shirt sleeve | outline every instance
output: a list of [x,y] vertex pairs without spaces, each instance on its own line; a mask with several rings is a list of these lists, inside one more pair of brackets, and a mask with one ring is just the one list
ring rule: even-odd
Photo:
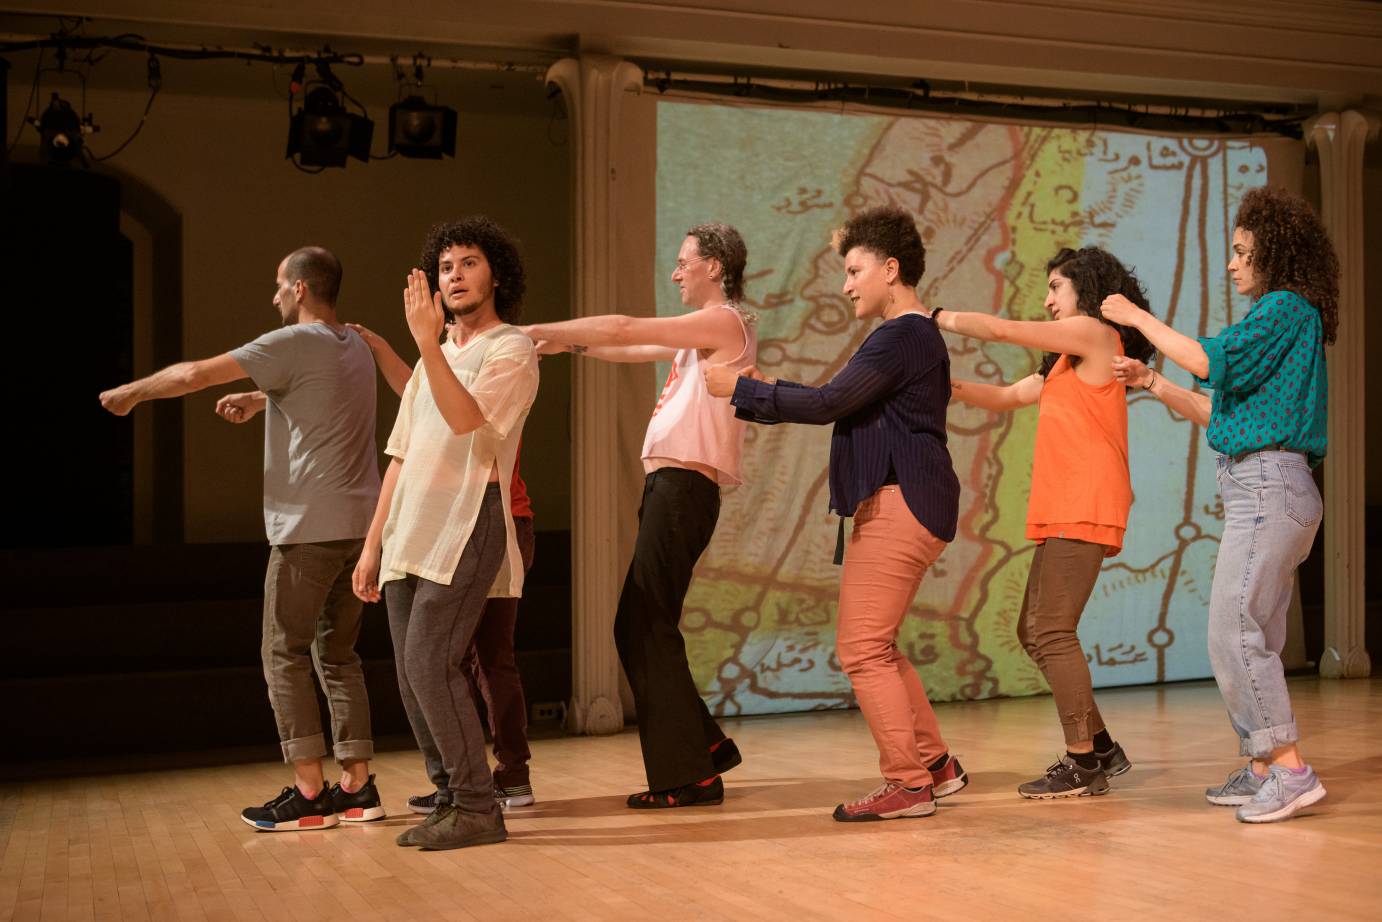
[[536,395],[538,384],[538,372],[535,348],[525,335],[520,343],[517,337],[508,337],[493,346],[486,356],[476,377],[467,389],[477,404],[486,422],[484,428],[498,438],[505,439],[531,405]]
[[902,381],[902,363],[892,336],[879,335],[879,330],[866,341],[838,375],[820,388],[784,381],[772,384],[741,377],[731,398],[737,417],[761,423],[791,422],[813,424],[826,424],[848,416],[892,393]]
[[1200,342],[1209,360],[1209,374],[1204,378],[1195,378],[1200,384],[1216,390],[1234,393],[1249,393],[1258,389],[1278,371],[1282,362],[1295,345],[1299,329],[1315,310],[1295,294],[1290,292],[1273,292],[1263,297],[1239,323],[1227,327],[1214,337],[1200,337]]
[[258,389],[270,395],[283,392],[290,387],[296,362],[295,331],[290,328],[282,328],[265,334],[238,348],[231,350],[229,354],[253,381]]
[[385,448],[385,454],[401,460],[406,457],[412,428],[413,406],[419,389],[422,385],[425,373],[420,360],[415,367],[412,375],[406,385],[400,401],[399,410]]

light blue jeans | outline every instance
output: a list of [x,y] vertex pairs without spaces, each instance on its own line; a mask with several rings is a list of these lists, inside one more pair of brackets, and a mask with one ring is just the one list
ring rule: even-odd
[[1240,742],[1240,754],[1260,759],[1299,739],[1280,657],[1287,634],[1287,615],[1297,568],[1309,553],[1322,517],[1322,501],[1304,456],[1295,452],[1261,451],[1238,457],[1218,456],[1217,479],[1225,514],[1225,525],[1213,579],[1208,628],[1208,649],[1213,672]]

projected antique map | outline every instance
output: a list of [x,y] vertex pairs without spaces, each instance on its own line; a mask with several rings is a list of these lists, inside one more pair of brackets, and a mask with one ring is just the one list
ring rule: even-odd
[[[929,252],[920,292],[925,303],[1025,319],[1044,318],[1045,263],[1061,246],[1100,245],[1136,268],[1158,315],[1192,336],[1217,330],[1247,305],[1230,297],[1224,270],[1231,217],[1242,192],[1266,181],[1266,156],[1248,141],[1168,137],[1063,127],[986,124],[949,119],[830,113],[662,101],[658,105],[657,252],[668,264],[689,225],[719,219],[739,226],[749,245],[747,306],[759,313],[760,365],[766,375],[821,385],[838,372],[872,327],[855,321],[841,292],[842,262],[829,246],[830,232],[852,214],[877,204],[894,203],[913,211]],[[838,520],[828,514],[828,427],[750,426],[745,458],[747,485],[726,493],[717,533],[697,572],[683,617],[693,671],[714,712],[730,715],[850,706],[853,696],[833,652],[839,569],[831,564]],[[1080,628],[1097,686],[1208,676],[1204,637],[1208,594],[1222,517],[1203,433],[1143,394],[1130,401],[1130,456],[1136,497],[1124,552],[1106,563]],[[898,640],[936,701],[1044,691],[1044,681],[1013,635],[1032,550],[1024,529],[1036,409],[1002,416],[953,404],[949,416],[949,448],[963,486],[959,533],[923,584]],[[1035,370],[1041,356],[1028,350],[950,337],[953,377],[1009,383]],[[659,313],[680,312],[674,288],[659,284]],[[1187,376],[1167,368],[1173,381],[1189,385]]]

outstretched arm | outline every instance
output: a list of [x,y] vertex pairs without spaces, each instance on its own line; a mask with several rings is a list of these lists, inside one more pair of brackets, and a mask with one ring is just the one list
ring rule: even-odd
[[1093,317],[1081,316],[1049,321],[1014,321],[984,313],[943,310],[933,314],[939,329],[986,341],[1011,343],[1044,351],[1078,356],[1107,355],[1109,347],[1108,327]]
[[1120,356],[1113,359],[1114,378],[1128,387],[1137,387],[1147,390],[1167,407],[1195,423],[1207,427],[1212,413],[1212,401],[1208,396],[1173,384],[1138,360]]
[[614,314],[579,318],[550,324],[535,324],[521,328],[536,342],[544,341],[573,345],[583,345],[591,349],[603,347],[651,346],[674,350],[691,348],[715,350],[742,349],[744,337],[740,323],[728,310],[704,309],[677,316],[645,318]]
[[1138,329],[1161,354],[1198,378],[1205,379],[1210,375],[1210,365],[1208,355],[1200,342],[1177,331],[1152,315],[1149,311],[1139,309],[1123,295],[1111,295],[1101,303],[1101,315],[1113,323]]
[[146,377],[103,392],[99,396],[102,407],[119,416],[127,415],[137,404],[147,400],[183,396],[203,389],[248,377],[237,361],[228,353],[208,359],[174,364]]
[[1009,385],[993,385],[984,383],[955,380],[951,381],[951,398],[965,404],[997,412],[1007,412],[1034,404],[1039,400],[1044,384],[1044,378],[1037,372]]
[[413,372],[413,368],[404,361],[383,337],[361,325],[347,322],[346,326],[355,331],[369,347],[379,370],[388,385],[400,397]]
[[547,341],[538,341],[535,345],[539,356],[567,353],[571,353],[610,362],[623,363],[634,363],[664,361],[674,359],[677,349],[659,346],[595,346],[591,347]]

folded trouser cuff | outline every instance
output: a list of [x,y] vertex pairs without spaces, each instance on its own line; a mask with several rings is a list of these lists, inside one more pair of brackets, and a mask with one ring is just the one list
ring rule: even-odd
[[281,745],[285,762],[319,759],[326,755],[324,734],[318,733],[310,736],[282,741]]
[[343,763],[348,761],[363,760],[370,760],[374,758],[374,745],[372,740],[355,740],[339,741],[334,744],[334,756],[337,761]]
[[1287,723],[1274,726],[1263,729],[1250,731],[1247,737],[1240,738],[1240,755],[1264,760],[1275,750],[1298,741],[1299,737],[1296,723],[1292,721]]

